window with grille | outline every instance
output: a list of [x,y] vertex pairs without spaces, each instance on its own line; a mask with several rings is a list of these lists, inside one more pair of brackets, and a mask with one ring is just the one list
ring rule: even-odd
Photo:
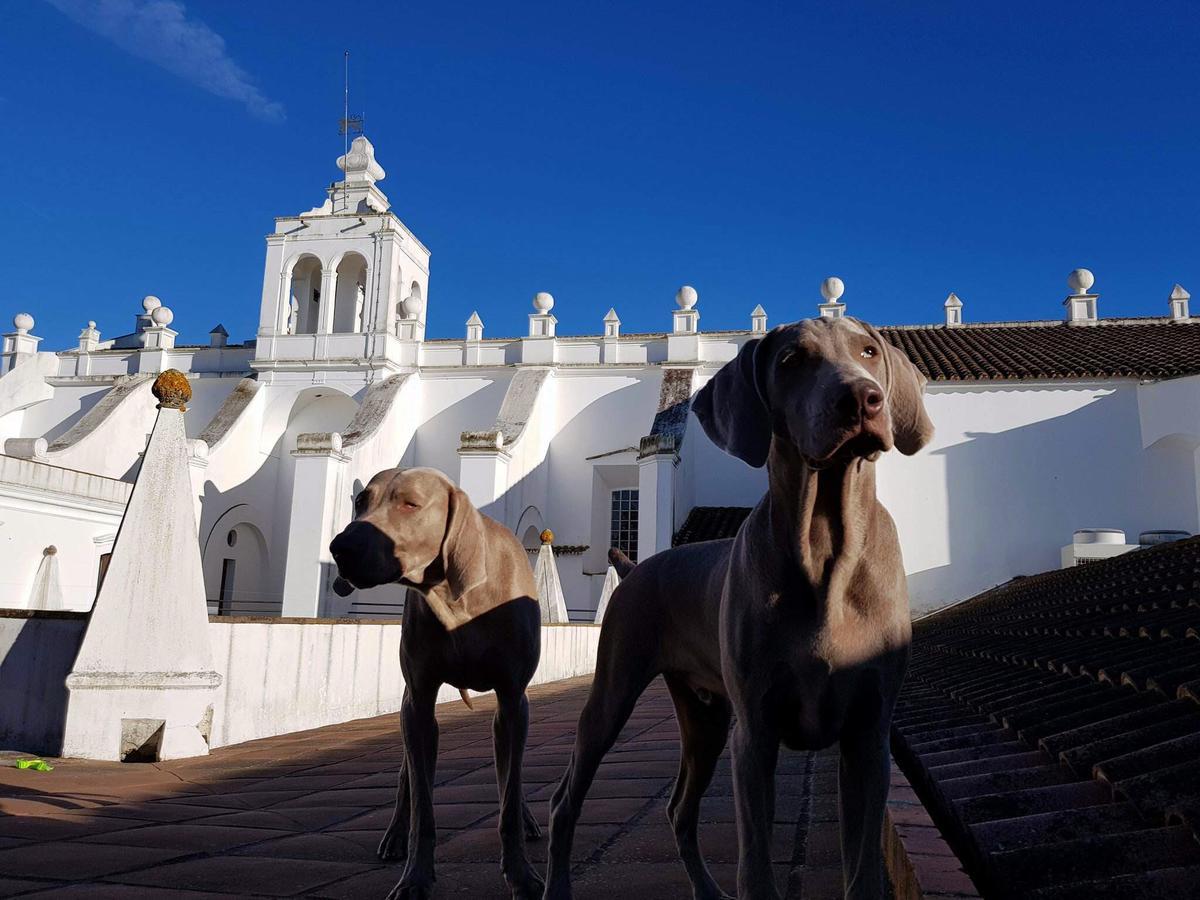
[[639,491],[635,488],[612,491],[610,546],[618,548],[628,556],[635,563],[638,557],[638,517]]

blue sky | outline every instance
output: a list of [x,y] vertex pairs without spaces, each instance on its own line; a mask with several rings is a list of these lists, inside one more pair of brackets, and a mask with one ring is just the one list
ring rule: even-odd
[[964,299],[966,320],[1059,317],[1069,269],[1092,267],[1103,315],[1162,315],[1173,283],[1200,291],[1198,91],[1200,7],[1193,3],[514,3],[242,3],[148,0],[13,0],[3,5],[0,167],[6,190],[0,234],[7,261],[2,317],[30,310],[47,348],[70,346],[89,317],[110,337],[128,331],[142,295],[155,292],[174,310],[182,341],[201,342],[219,320],[237,342],[253,336],[262,283],[263,241],[274,219],[318,205],[338,170],[342,50],[352,51],[352,107],[364,108],[395,211],[432,250],[429,335],[458,337],[471,310],[478,309],[491,336],[522,334],[535,290],[554,293],[560,333],[599,333],[602,314],[615,305],[627,332],[668,328],[675,289],[685,281],[699,289],[702,329],[747,327],[750,308],[761,302],[775,323],[813,313],[825,275],[843,277],[850,312],[881,323],[937,321],[949,290]]

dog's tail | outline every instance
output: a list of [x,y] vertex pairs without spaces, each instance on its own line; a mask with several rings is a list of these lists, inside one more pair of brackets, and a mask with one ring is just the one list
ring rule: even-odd
[[619,577],[623,580],[632,571],[636,564],[623,552],[619,549],[613,546],[608,552],[608,558],[610,563],[616,570]]
[[474,707],[467,689],[460,689],[460,695],[464,703],[469,709],[474,710]]

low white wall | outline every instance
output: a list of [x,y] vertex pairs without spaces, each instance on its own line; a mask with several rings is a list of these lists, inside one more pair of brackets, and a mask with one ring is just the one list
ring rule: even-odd
[[[215,668],[223,677],[215,699],[211,747],[215,747],[398,711],[404,687],[398,658],[402,621],[213,618],[209,621]],[[541,661],[532,683],[537,684],[583,675],[594,671],[600,628],[594,624],[543,625]],[[458,691],[446,686],[439,698],[440,703],[459,699]]]

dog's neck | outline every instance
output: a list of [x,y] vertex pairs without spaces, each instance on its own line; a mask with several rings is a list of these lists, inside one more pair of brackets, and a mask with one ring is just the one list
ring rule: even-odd
[[875,512],[875,463],[857,456],[819,469],[809,465],[790,443],[777,439],[772,444],[767,465],[769,485],[767,496],[770,528],[776,546],[791,548],[791,561],[820,595],[839,595],[862,556]]

